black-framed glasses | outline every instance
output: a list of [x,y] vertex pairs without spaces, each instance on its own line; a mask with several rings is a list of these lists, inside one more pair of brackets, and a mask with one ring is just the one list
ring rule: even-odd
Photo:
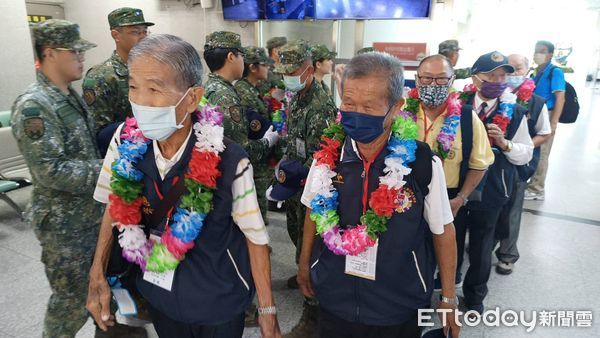
[[417,79],[418,78],[420,83],[424,85],[428,85],[433,84],[434,80],[437,85],[447,85],[453,77],[454,76],[448,77],[437,77],[421,76],[417,75]]
[[53,48],[56,50],[63,51],[68,51],[75,55],[77,57],[83,57],[85,56],[85,52],[84,50],[74,49],[64,48],[58,47]]

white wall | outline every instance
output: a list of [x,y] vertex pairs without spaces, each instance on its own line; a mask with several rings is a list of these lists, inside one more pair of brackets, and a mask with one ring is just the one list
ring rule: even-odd
[[[169,33],[180,37],[192,44],[199,51],[201,58],[206,35],[214,31],[227,30],[241,34],[243,45],[255,44],[254,23],[242,23],[223,20],[221,5],[221,0],[216,0],[214,8],[205,10],[197,6],[188,9],[182,2],[171,0],[64,0],[66,19],[78,23],[81,27],[81,33],[84,38],[99,45],[86,53],[86,69],[107,59],[115,48],[109,30],[107,15],[113,10],[120,7],[133,7],[142,9],[146,20],[157,24],[149,28],[152,34],[161,33]],[[79,90],[81,86],[80,81],[73,86]],[[204,66],[205,75],[208,71],[208,67]]]
[[21,0],[4,0],[0,2],[0,33],[0,63],[2,78],[0,82],[0,111],[9,110],[17,96],[22,93],[29,84],[35,81],[34,57],[30,34],[26,17],[26,11],[25,2]]

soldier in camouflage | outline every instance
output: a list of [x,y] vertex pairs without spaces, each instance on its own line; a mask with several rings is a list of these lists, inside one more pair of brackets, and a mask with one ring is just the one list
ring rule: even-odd
[[231,82],[242,79],[244,64],[244,50],[241,43],[239,34],[225,31],[218,31],[207,36],[204,48],[204,58],[211,72],[208,76],[205,95],[208,102],[218,107],[224,115],[224,135],[242,146],[247,152],[252,163],[258,163],[266,160],[272,147],[276,144],[279,138],[278,134],[271,127],[260,140],[248,140],[248,123],[240,98]]
[[287,43],[287,37],[273,37],[267,41],[266,47],[267,47],[269,57],[275,62],[271,66],[270,64],[267,80],[261,83],[258,88],[260,93],[264,95],[270,92],[274,88],[284,89],[283,80],[282,75],[275,72],[275,66],[279,64],[279,49]]
[[[296,93],[290,104],[287,122],[288,133],[281,145],[286,146],[286,159],[298,161],[308,168],[312,165],[314,151],[318,150],[322,133],[329,123],[334,122],[337,109],[332,99],[315,79],[310,47],[306,41],[297,40],[290,42],[279,51],[280,57],[280,63],[275,70],[284,75],[284,82],[288,90]],[[298,262],[299,255],[302,244],[303,230],[306,209],[300,201],[300,193],[296,193],[293,197],[286,201],[287,228],[290,237],[296,248],[296,261]],[[305,338],[317,336],[317,317],[318,307],[313,300],[307,300],[299,324],[285,337],[300,337]],[[297,288],[296,275],[288,280],[288,286]]]
[[[269,67],[273,62],[266,54],[264,48],[254,47],[245,47],[243,78],[235,83],[235,88],[240,98],[242,106],[244,110],[254,110],[264,117],[267,122],[271,121],[269,112],[257,87],[260,82],[266,80]],[[268,165],[268,158],[261,161],[252,162],[254,173],[254,178],[259,205],[266,224],[267,222],[267,213],[268,205],[265,193],[271,181],[272,171]],[[252,120],[248,119],[248,126],[251,131],[257,131],[261,129],[261,123],[257,120]]]
[[[439,44],[438,50],[438,54],[444,55],[450,60],[452,67],[456,66],[459,56],[459,50],[463,50],[459,46],[458,40],[445,40]],[[462,68],[460,69],[454,69],[455,79],[466,79],[471,77],[471,68]]]
[[42,260],[52,292],[44,319],[43,337],[74,337],[87,320],[88,314],[86,308],[87,280],[103,210],[102,206],[91,198],[102,164],[95,140],[95,125],[85,103],[71,86],[71,82],[81,79],[83,71],[84,52],[96,45],[80,38],[78,25],[64,20],[51,19],[35,25],[32,29],[37,57],[41,67],[37,74],[37,82],[29,86],[25,93],[17,98],[12,108],[12,131],[32,175],[33,191],[26,215],[42,247]]
[[329,51],[329,49],[323,44],[318,44],[311,47],[311,54],[313,65],[315,71],[314,73],[315,81],[320,84],[328,95],[333,95],[329,87],[328,87],[323,79],[325,75],[332,73],[333,67],[333,60],[337,54],[337,53]]
[[114,125],[101,138],[99,134],[99,146],[104,153],[117,125],[124,121],[126,117],[133,117],[128,97],[128,72],[127,63],[129,51],[148,34],[148,27],[155,24],[145,21],[142,10],[134,8],[119,8],[108,14],[108,19],[111,35],[115,42],[116,49],[110,58],[88,70],[83,82],[83,96],[91,111],[96,123],[96,131],[98,132],[110,125]]

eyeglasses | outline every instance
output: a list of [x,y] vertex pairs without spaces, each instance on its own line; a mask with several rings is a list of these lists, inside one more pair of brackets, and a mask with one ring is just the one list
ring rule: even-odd
[[448,77],[435,77],[421,76],[417,75],[417,79],[418,78],[420,83],[424,85],[429,85],[433,83],[434,80],[437,85],[447,85],[453,77],[454,76]]
[[149,30],[145,29],[140,29],[138,30],[130,30],[126,33],[133,35],[137,37],[150,35],[151,33]]
[[71,49],[67,48],[63,48],[57,47],[58,48],[53,48],[53,49],[61,51],[68,51],[72,53],[74,55],[78,57],[84,57],[85,53],[85,51],[81,50]]

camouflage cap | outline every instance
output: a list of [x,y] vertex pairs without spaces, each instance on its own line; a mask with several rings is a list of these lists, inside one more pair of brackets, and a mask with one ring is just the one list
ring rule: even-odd
[[376,50],[372,47],[364,47],[360,49],[356,52],[356,55],[367,54],[365,53],[375,52]]
[[315,61],[325,59],[334,59],[337,54],[337,53],[329,51],[329,49],[323,44],[319,44],[311,47],[311,56],[313,61]]
[[241,44],[241,39],[239,34],[227,31],[218,31],[210,34],[206,36],[206,42],[203,49],[208,50],[218,48],[228,48],[237,49],[243,52],[244,50]]
[[56,19],[51,19],[35,24],[33,24],[31,28],[35,44],[55,48],[62,48],[81,51],[85,51],[97,46],[97,45],[81,38],[79,31],[79,25],[66,20]]
[[443,53],[461,50],[462,48],[459,47],[459,44],[457,40],[445,40],[439,44],[438,51],[439,54],[443,54]]
[[256,47],[254,46],[244,47],[244,62],[248,64],[259,64],[270,65],[275,62],[267,56],[264,48]]
[[145,21],[142,10],[136,8],[123,7],[114,10],[108,14],[108,19],[109,25],[111,29],[118,27],[138,25],[153,26],[154,23]]
[[266,44],[267,49],[277,48],[282,46],[286,44],[287,42],[287,38],[285,37],[274,37],[270,39],[269,39]]
[[275,68],[275,72],[283,74],[287,74],[295,72],[305,61],[311,59],[311,50],[308,42],[300,39],[291,41],[280,49],[279,52],[280,63]]

